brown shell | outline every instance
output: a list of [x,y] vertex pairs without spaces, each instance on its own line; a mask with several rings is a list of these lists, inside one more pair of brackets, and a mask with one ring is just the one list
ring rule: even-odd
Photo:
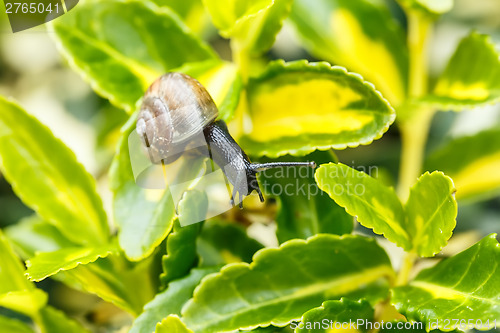
[[153,163],[160,163],[162,159],[166,159],[168,154],[175,150],[175,145],[181,145],[197,135],[201,134],[204,128],[215,120],[218,115],[218,110],[207,90],[194,78],[182,73],[171,72],[163,75],[154,82],[145,93],[137,121],[136,130],[144,144],[148,147],[150,157]]

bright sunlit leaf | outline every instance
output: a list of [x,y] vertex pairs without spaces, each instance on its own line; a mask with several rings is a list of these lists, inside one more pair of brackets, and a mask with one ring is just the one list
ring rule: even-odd
[[411,239],[405,227],[405,213],[402,205],[393,188],[387,187],[377,180],[365,173],[354,169],[342,164],[337,164],[332,163],[321,165],[316,171],[315,176],[318,186],[324,191],[350,214],[357,217],[357,221],[364,226],[372,229],[375,233],[384,235],[384,237],[406,250],[411,250]]
[[73,269],[79,265],[86,265],[100,258],[104,258],[116,250],[116,246],[112,245],[104,245],[104,246],[92,248],[68,247],[52,252],[40,253],[37,254],[26,262],[27,268],[26,275],[33,281],[40,281],[61,271],[69,270]]
[[429,257],[439,252],[451,236],[456,224],[457,208],[457,204],[455,198],[455,188],[452,180],[441,172],[427,173],[420,177],[415,185],[411,188],[409,198],[405,206],[406,218],[406,229],[411,238],[413,251],[424,257]]
[[216,58],[215,53],[204,43],[192,34],[176,14],[166,7],[158,7],[147,1],[127,1],[112,0],[101,2],[97,6],[94,2],[81,3],[70,13],[53,22],[59,48],[76,71],[80,73],[84,79],[90,83],[98,93],[107,98],[114,104],[130,112],[134,112],[136,103],[144,92],[155,79],[166,72],[189,62],[196,62]]
[[240,0],[204,0],[205,5],[211,15],[214,25],[220,30],[220,34],[227,38],[231,38],[236,42],[232,47],[236,47],[238,52],[243,51],[252,55],[258,55],[268,50],[274,42],[276,34],[280,31],[283,19],[287,16],[291,8],[292,0],[258,0],[254,1]]
[[18,259],[4,234],[0,230],[0,307],[4,307],[33,317],[46,303],[48,298],[46,293],[38,289],[24,276],[25,270],[20,260]]
[[41,217],[55,226],[69,239],[78,244],[106,244],[109,234],[107,219],[101,199],[96,192],[95,181],[91,176],[77,160],[73,152],[52,134],[50,130],[29,114],[13,101],[0,97],[0,169],[7,180],[24,203],[35,210]]

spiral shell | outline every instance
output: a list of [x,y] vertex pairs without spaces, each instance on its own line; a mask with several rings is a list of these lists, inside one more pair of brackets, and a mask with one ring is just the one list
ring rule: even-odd
[[175,150],[175,146],[181,146],[190,141],[195,135],[200,135],[205,127],[216,119],[218,115],[218,110],[207,90],[194,78],[182,73],[171,72],[163,75],[154,82],[145,93],[137,121],[136,130],[144,145],[148,148],[150,158],[153,163],[159,163]]

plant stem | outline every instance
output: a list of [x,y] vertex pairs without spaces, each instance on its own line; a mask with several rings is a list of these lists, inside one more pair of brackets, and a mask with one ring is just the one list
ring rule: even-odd
[[[401,132],[402,148],[398,187],[397,191],[399,196],[402,201],[406,201],[409,193],[409,189],[419,176],[423,163],[426,142],[432,117],[434,113],[433,110],[414,106],[410,103],[406,115],[399,123]],[[408,26],[409,72],[409,95],[410,99],[421,97],[427,93],[428,87],[428,46],[432,31],[432,19],[418,11],[407,8]]]
[[417,254],[413,252],[407,252],[405,255],[397,277],[395,282],[396,286],[406,285],[408,281],[410,276],[411,271],[415,262],[417,258]]
[[[428,46],[432,31],[432,19],[424,13],[406,7],[408,21],[409,74],[409,95],[410,103],[405,115],[399,122],[402,144],[401,159],[397,192],[399,197],[403,202],[407,201],[410,189],[420,175],[424,159],[425,148],[431,122],[435,111],[428,108],[420,107],[410,101],[425,95],[428,91]],[[417,256],[413,251],[406,253],[396,280],[396,285],[406,285]]]
[[424,159],[425,147],[431,122],[434,114],[434,110],[419,108],[421,109],[412,109],[416,114],[412,116],[409,120],[401,122],[399,128],[400,128],[402,145],[401,158],[397,194],[404,203],[408,198],[410,188],[416,181],[420,174]]
[[428,46],[432,31],[432,20],[427,15],[416,10],[409,9],[407,10],[408,24],[408,38],[409,60],[409,93],[410,97],[419,97],[427,93],[428,81]]

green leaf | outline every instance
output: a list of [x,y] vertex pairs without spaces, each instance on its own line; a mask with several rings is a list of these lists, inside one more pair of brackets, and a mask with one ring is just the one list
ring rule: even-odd
[[152,82],[163,73],[178,67],[187,62],[196,62],[216,57],[213,51],[189,31],[176,14],[166,7],[158,7],[151,2],[110,0],[97,4],[91,2],[79,4],[70,14],[62,17],[53,24],[59,48],[68,61],[94,88],[98,93],[107,98],[114,104],[130,112],[134,111],[137,101]]
[[47,296],[43,291],[36,289],[34,285],[24,277],[25,269],[15,254],[7,239],[0,229],[0,306],[2,306],[27,315],[32,316],[47,303]]
[[178,316],[173,315],[169,315],[168,317],[164,319],[159,323],[157,324],[156,328],[155,333],[193,333],[193,331],[189,330],[182,322]]
[[18,254],[25,260],[34,256],[36,252],[52,252],[65,247],[73,247],[77,245],[70,241],[55,227],[51,224],[41,219],[38,216],[34,215],[24,219],[19,222],[4,229],[5,234]]
[[218,108],[219,114],[218,118],[228,122],[233,116],[239,101],[240,95],[243,85],[237,66],[233,63],[219,60],[210,60],[204,62],[187,64],[175,70],[189,75],[200,81],[210,94]]
[[426,170],[441,170],[451,177],[456,185],[457,189],[457,200],[464,200],[485,199],[497,194],[500,189],[500,173],[496,172],[500,169],[500,128],[494,128],[479,133],[475,135],[458,138],[451,141],[434,151],[428,158],[424,166]]
[[366,82],[357,74],[349,73],[342,67],[332,67],[326,63],[309,63],[305,61],[298,61],[287,63],[280,60],[271,63],[261,76],[250,80],[248,90],[248,95],[250,106],[249,113],[252,120],[253,130],[249,135],[243,137],[240,141],[246,152],[257,156],[266,155],[270,157],[277,157],[288,153],[292,155],[304,155],[317,149],[324,150],[331,148],[342,149],[370,143],[374,140],[380,138],[394,120],[395,116],[394,111],[388,103],[371,84]]
[[463,39],[449,62],[445,70],[438,80],[432,95],[423,98],[420,102],[443,109],[460,110],[500,102],[500,55],[496,50],[495,46],[488,35],[484,35],[473,32]]
[[450,11],[454,5],[454,0],[398,0],[403,6],[412,9],[416,9],[424,12],[433,16],[443,14]]
[[186,302],[192,297],[193,291],[200,282],[202,278],[209,274],[216,272],[219,269],[212,267],[205,267],[192,269],[190,274],[182,278],[169,283],[167,289],[156,295],[152,301],[145,305],[144,311],[134,322],[129,332],[133,333],[152,332],[159,321],[172,314],[176,315],[180,315],[181,309]]
[[69,318],[61,311],[49,306],[47,306],[40,311],[41,323],[39,323],[45,327],[46,332],[55,333],[75,333],[90,332],[81,326],[81,324],[74,320]]
[[[368,302],[364,300],[355,301],[343,298],[341,300],[329,301],[324,302],[321,307],[314,308],[306,312],[302,317],[301,322],[296,325],[295,332],[298,333],[329,332],[336,328],[335,323],[342,324],[352,322],[356,323],[358,320],[373,321],[374,311]],[[348,327],[351,329],[364,332],[367,330],[362,327],[364,326],[359,327],[355,325]],[[319,322],[322,327],[317,327]]]
[[15,192],[23,201],[27,205],[35,210],[41,217],[54,225],[69,239],[79,244],[102,244],[106,242],[109,235],[107,221],[100,197],[96,194],[95,181],[77,161],[75,155],[61,141],[54,137],[50,130],[12,101],[0,97],[0,170],[12,186]]
[[292,9],[291,18],[304,44],[312,54],[319,58],[345,67],[352,71],[360,74],[368,81],[373,83],[393,105],[398,106],[405,98],[408,67],[408,54],[404,32],[384,6],[375,4],[366,0],[317,0],[313,2],[306,0],[295,0]]
[[131,260],[138,261],[150,255],[169,233],[172,228],[175,215],[175,207],[170,194],[164,190],[156,189],[144,189],[135,183],[129,151],[128,140],[130,133],[135,130],[135,116],[132,116],[129,121],[124,127],[122,135],[110,172],[111,188],[114,194],[113,203],[115,220],[119,227],[118,241],[125,254]]
[[316,171],[315,177],[319,187],[324,191],[350,214],[357,217],[358,222],[364,226],[372,229],[375,233],[384,235],[384,237],[406,250],[411,250],[411,242],[410,237],[405,228],[405,214],[402,206],[393,188],[387,187],[377,180],[362,172],[358,171],[340,163],[336,164],[331,163],[326,165],[321,165]]
[[227,38],[234,34],[240,27],[246,24],[250,20],[261,12],[273,5],[273,0],[259,0],[250,2],[243,0],[224,0],[220,1],[210,0],[204,0],[204,4],[212,18],[213,23],[220,31],[221,35]]
[[255,252],[263,248],[263,245],[254,239],[249,237],[244,229],[237,224],[219,220],[209,219],[204,224],[201,233],[196,241],[198,253],[200,257],[200,264],[203,266],[212,266],[238,262],[251,262]]
[[[126,261],[121,255],[113,254],[103,259],[101,258],[91,263],[84,265],[80,265],[68,271],[62,271],[51,277],[78,290],[93,293],[127,311],[134,314],[140,313],[144,304],[150,300],[156,291],[157,287],[152,285],[150,276],[157,274],[156,267],[158,263],[154,261],[153,255],[144,260],[138,266]],[[34,256],[35,252],[47,252],[66,249],[68,247],[74,247],[78,245],[72,243],[59,233],[52,225],[33,217],[17,225],[12,226],[7,229],[8,235],[16,247],[26,254],[26,259]],[[141,285],[141,290],[136,292],[136,285]],[[149,266],[154,265],[156,269],[152,270]]]
[[327,299],[336,299],[350,292],[364,288],[374,282],[394,276],[388,257],[374,240],[356,236],[340,236],[325,234],[310,237],[307,241],[295,240],[284,243],[280,248],[264,249],[256,253],[251,264],[244,263],[228,264],[218,273],[205,278],[197,288],[192,298],[182,310],[183,320],[189,328],[198,333],[229,331],[241,328],[248,329],[271,324],[278,326],[284,326],[292,320],[299,319],[303,313]]
[[[344,234],[351,233],[353,229],[353,218],[341,207],[331,200],[329,196],[319,189],[314,179],[314,169],[310,168],[281,168],[260,173],[260,184],[264,189],[266,196],[272,195],[278,198],[278,212],[276,217],[277,227],[277,236],[280,243],[296,238],[305,239],[313,235],[320,233]],[[315,161],[317,165],[331,161],[336,158],[329,152],[316,152],[301,158],[296,158],[288,156],[280,158],[276,161]]]
[[[474,324],[480,319],[484,325],[488,319],[491,325],[494,320],[500,320],[500,274],[499,270],[500,258],[500,247],[496,239],[496,234],[488,236],[470,248],[450,258],[443,260],[433,267],[420,272],[414,280],[407,286],[397,287],[392,290],[392,302],[398,311],[405,315],[408,320],[422,321],[426,326],[426,328],[443,329],[446,322],[443,320],[472,320]],[[452,327],[448,325],[448,330]]]
[[159,6],[166,6],[170,8],[174,11],[181,17],[183,21],[190,29],[192,31],[198,35],[203,36],[212,36],[212,30],[215,30],[211,24],[209,16],[201,0],[187,0],[183,1],[173,0],[152,0]]
[[79,265],[75,268],[68,271],[62,271],[53,277],[59,280],[75,289],[95,294],[103,299],[136,316],[141,313],[144,305],[152,299],[157,289],[156,283],[151,278],[157,271],[156,267],[153,269],[152,265],[158,265],[158,262],[154,260],[154,256],[144,259],[139,263],[134,263],[127,261],[122,255],[111,254],[105,258],[101,258],[91,263],[84,265]]
[[255,1],[237,0],[204,0],[205,5],[212,18],[214,25],[220,30],[220,34],[226,38],[232,38],[235,43],[233,45],[237,52],[243,52],[252,56],[257,56],[268,50],[274,43],[275,37],[282,27],[282,22],[288,15],[291,9],[292,0],[259,0]]
[[275,41],[275,37],[282,27],[282,22],[289,13],[291,9],[292,0],[259,0],[255,1],[237,0],[204,0],[205,5],[212,18],[214,25],[220,30],[220,34],[226,38],[231,38],[236,42],[232,45],[240,52],[244,52],[256,57],[269,49]]
[[441,172],[427,173],[419,178],[416,184],[411,188],[409,198],[405,206],[406,216],[407,214],[406,230],[411,237],[412,248],[419,256],[426,257],[430,257],[439,252],[451,236],[456,225],[457,205],[454,195],[456,191],[452,180]]
[[201,228],[201,224],[197,223],[187,226],[181,227],[177,219],[174,223],[173,233],[170,234],[167,239],[167,254],[163,256],[162,260],[163,272],[160,276],[161,284],[165,286],[171,281],[181,277],[187,274],[191,268],[195,266],[198,260],[198,256],[196,250],[196,240]]
[[22,321],[3,316],[0,316],[0,331],[2,332],[15,333],[34,333],[34,331],[30,326],[23,322]]
[[85,265],[95,261],[99,258],[105,258],[114,251],[116,251],[116,246],[109,244],[98,247],[66,247],[52,252],[38,253],[33,258],[26,261],[27,270],[26,274],[31,281],[40,281],[61,271],[65,271],[73,269],[79,265]]
[[[162,257],[163,272],[160,276],[161,283],[166,286],[171,281],[186,275],[193,266],[197,263],[198,259],[196,248],[196,240],[201,228],[201,223],[197,223],[185,226],[181,226],[178,219],[174,223],[174,232],[168,236],[166,245],[167,249],[167,254]],[[208,208],[208,199],[205,193],[194,190],[185,193],[179,204],[179,218],[184,217],[187,221],[200,220],[206,215]]]

